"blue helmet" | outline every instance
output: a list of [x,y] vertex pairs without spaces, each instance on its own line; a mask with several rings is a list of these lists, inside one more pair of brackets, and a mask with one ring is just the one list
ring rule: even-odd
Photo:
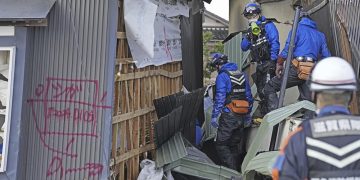
[[211,66],[215,67],[217,65],[222,65],[227,63],[228,61],[228,56],[221,53],[215,53],[211,55],[212,59]]
[[245,7],[245,8],[243,12],[244,16],[247,16],[255,14],[260,14],[261,12],[261,8],[259,4],[255,3],[248,3]]

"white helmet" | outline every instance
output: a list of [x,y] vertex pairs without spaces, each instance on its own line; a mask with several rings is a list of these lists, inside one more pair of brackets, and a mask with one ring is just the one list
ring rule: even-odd
[[337,57],[328,57],[318,62],[314,68],[311,76],[310,89],[312,91],[331,91],[335,90],[346,91],[357,91],[357,83],[356,76],[352,67],[347,61],[341,58]]

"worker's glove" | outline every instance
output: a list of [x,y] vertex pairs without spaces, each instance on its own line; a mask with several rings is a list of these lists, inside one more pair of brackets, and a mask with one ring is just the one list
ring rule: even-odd
[[214,128],[218,128],[219,124],[218,126],[217,118],[212,118],[211,120],[211,124]]
[[247,114],[245,117],[244,125],[245,129],[246,127],[250,127],[252,123],[252,118],[250,114]]
[[277,64],[276,65],[276,69],[275,73],[278,78],[281,78],[281,76],[283,72],[284,68],[283,65]]
[[245,37],[248,41],[252,41],[250,40],[253,39],[253,34],[251,32],[251,31],[247,33],[244,35],[244,39]]

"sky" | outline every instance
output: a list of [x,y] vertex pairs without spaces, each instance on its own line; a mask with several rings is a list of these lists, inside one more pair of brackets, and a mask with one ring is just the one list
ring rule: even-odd
[[229,1],[227,0],[211,0],[213,1],[209,4],[205,2],[204,3],[207,10],[227,20],[229,20]]

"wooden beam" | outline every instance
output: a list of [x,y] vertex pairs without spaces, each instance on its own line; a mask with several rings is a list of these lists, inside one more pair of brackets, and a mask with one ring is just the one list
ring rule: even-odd
[[125,64],[134,64],[133,58],[117,58],[116,61],[116,65]]
[[148,145],[141,147],[137,149],[134,149],[118,156],[116,157],[115,158],[115,162],[118,163],[119,163],[126,160],[131,158],[132,157],[145,152],[155,149],[155,145],[153,144],[148,144]]
[[112,124],[120,123],[120,122],[130,119],[147,114],[148,113],[155,111],[155,107],[151,106],[153,107],[148,107],[143,109],[137,110],[133,112],[131,112],[124,114],[118,115],[113,117],[113,121]]
[[182,76],[182,71],[170,72],[163,69],[159,69],[157,70],[153,70],[141,72],[137,72],[125,74],[120,74],[120,78],[119,76],[116,77],[116,81],[124,81],[138,79],[146,77],[157,76],[163,76],[169,78],[176,78]]
[[117,39],[127,39],[126,34],[125,32],[117,32]]

